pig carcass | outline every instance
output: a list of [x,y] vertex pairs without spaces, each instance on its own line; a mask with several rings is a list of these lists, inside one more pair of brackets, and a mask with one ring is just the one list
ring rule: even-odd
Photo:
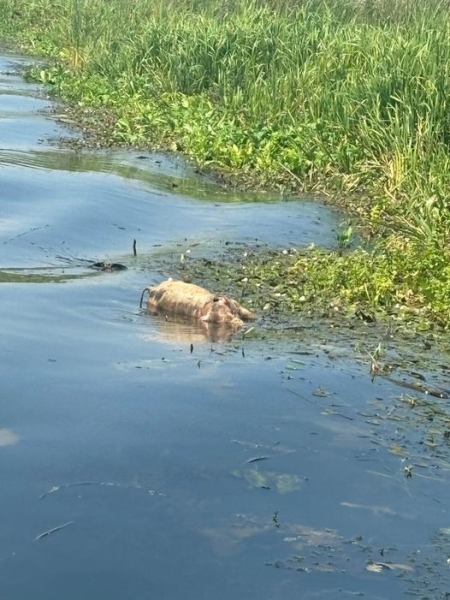
[[141,308],[143,303],[145,293],[148,293],[147,310],[152,313],[163,313],[167,315],[182,316],[201,320],[206,323],[225,325],[235,329],[240,328],[246,320],[255,320],[255,315],[234,300],[224,295],[216,294],[196,285],[179,281],[167,280],[155,286],[149,286],[143,290],[141,298]]

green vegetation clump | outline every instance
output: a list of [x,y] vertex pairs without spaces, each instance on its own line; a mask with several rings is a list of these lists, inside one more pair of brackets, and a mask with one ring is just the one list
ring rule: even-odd
[[[421,329],[433,321],[444,326],[450,322],[450,310],[446,287],[441,284],[441,277],[450,278],[450,265],[442,259],[437,263],[435,254],[417,253],[417,247],[413,247],[406,255],[396,249],[386,248],[370,252],[359,249],[349,254],[330,253],[315,249],[288,256],[281,253],[268,259],[250,260],[246,267],[246,280],[249,291],[255,286],[260,287],[269,308],[280,308],[284,312],[297,312],[299,307],[313,314],[348,313],[350,308],[364,319],[370,321],[389,316],[396,320],[414,321]],[[369,311],[366,316],[363,311]]]
[[279,285],[289,280],[290,289],[302,289],[307,271],[322,282],[323,290],[347,303],[364,302],[378,309],[402,302],[447,327],[450,323],[450,245],[448,240],[450,187],[450,3],[446,0],[183,0],[0,0],[0,36],[17,41],[26,49],[51,58],[46,66],[34,68],[34,77],[53,86],[56,94],[82,109],[95,107],[104,120],[108,142],[144,145],[180,151],[201,165],[237,176],[249,185],[275,187],[284,192],[311,190],[329,193],[361,219],[371,236],[371,249],[332,253],[306,254],[294,265],[279,267]]

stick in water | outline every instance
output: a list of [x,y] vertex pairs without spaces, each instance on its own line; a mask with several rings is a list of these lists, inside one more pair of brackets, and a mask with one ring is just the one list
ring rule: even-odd
[[63,524],[59,526],[55,527],[40,534],[35,538],[35,542],[42,539],[66,527],[74,523],[74,521],[70,521],[68,522]]

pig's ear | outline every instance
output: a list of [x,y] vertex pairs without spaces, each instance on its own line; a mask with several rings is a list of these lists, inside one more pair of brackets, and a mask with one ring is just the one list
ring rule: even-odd
[[233,310],[233,302],[235,302],[226,296],[223,296],[223,304],[232,310]]
[[225,296],[216,296],[213,298],[213,302],[216,303],[221,306],[225,306],[229,307],[230,305],[229,299]]
[[256,316],[250,311],[241,306],[239,306],[239,316],[244,320],[255,320],[256,318]]

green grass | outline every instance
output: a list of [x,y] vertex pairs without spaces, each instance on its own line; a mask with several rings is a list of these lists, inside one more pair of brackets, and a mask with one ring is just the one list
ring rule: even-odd
[[[77,105],[105,108],[114,116],[107,133],[112,142],[156,146],[183,152],[201,165],[238,175],[244,182],[290,190],[319,190],[336,195],[371,229],[374,251],[339,254],[318,263],[331,288],[347,302],[366,302],[378,307],[397,302],[398,294],[444,325],[449,325],[450,270],[449,217],[450,193],[450,23],[448,0],[219,0],[0,0],[0,36],[18,41],[24,48],[52,59],[48,66],[34,70],[34,77],[53,85],[56,94]],[[348,274],[339,285],[329,270],[338,266]]]

